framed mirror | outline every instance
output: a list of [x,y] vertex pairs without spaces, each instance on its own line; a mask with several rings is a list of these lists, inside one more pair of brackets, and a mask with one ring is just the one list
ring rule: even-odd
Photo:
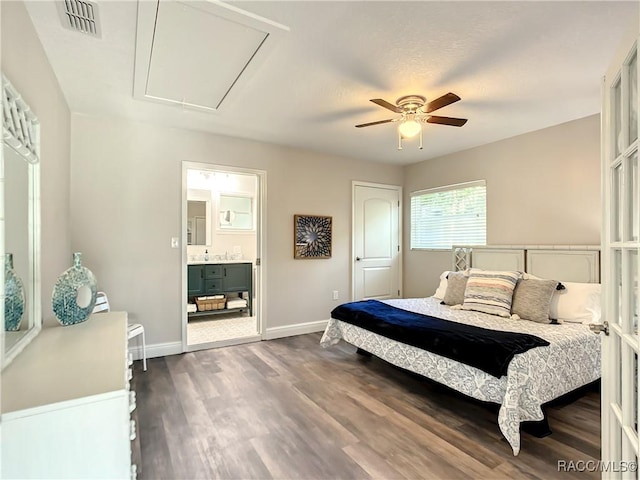
[[22,99],[17,91],[3,75],[2,80],[3,110],[3,126],[2,163],[0,172],[4,172],[2,197],[2,205],[4,212],[4,226],[0,234],[4,236],[4,249],[0,250],[4,261],[4,287],[5,303],[3,312],[4,342],[3,368],[7,366],[37,334],[41,328],[40,255],[40,203],[39,123],[36,116]]
[[221,230],[233,230],[251,231],[255,229],[254,215],[253,210],[253,197],[249,195],[227,194],[220,194],[219,200],[218,219],[218,228]]
[[211,192],[207,190],[188,189],[187,194],[187,245],[192,245],[211,246]]
[[188,217],[187,222],[187,245],[207,245],[206,235],[207,231],[206,212],[206,207],[207,203],[204,201],[198,201],[192,200],[188,202],[187,212]]

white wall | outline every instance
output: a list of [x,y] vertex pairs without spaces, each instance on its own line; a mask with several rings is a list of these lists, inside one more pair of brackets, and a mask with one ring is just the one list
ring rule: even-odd
[[0,3],[2,10],[1,34],[2,38],[2,71],[17,89],[38,117],[41,127],[41,206],[42,310],[46,325],[56,324],[50,301],[54,283],[59,275],[72,265],[69,199],[70,153],[70,112],[23,2],[4,2]]
[[589,117],[405,167],[404,183],[405,199],[405,232],[404,283],[405,295],[410,297],[431,295],[437,287],[439,273],[451,268],[451,252],[410,251],[410,193],[418,190],[476,180],[486,179],[487,188],[487,243],[492,245],[507,244],[600,244],[601,218],[600,171],[600,123],[599,114]]
[[[72,116],[71,189],[72,247],[83,252],[83,263],[97,274],[100,288],[106,291],[114,308],[129,311],[130,320],[143,323],[147,332],[147,343],[154,344],[179,342],[181,338],[181,250],[170,248],[170,237],[181,237],[181,161],[189,161],[265,170],[267,174],[267,220],[266,243],[267,293],[264,298],[267,326],[271,328],[328,319],[330,312],[339,302],[331,299],[332,290],[339,290],[342,300],[349,298],[350,279],[351,181],[356,180],[400,185],[402,181],[402,167],[369,163],[239,139],[120,120],[74,115]],[[333,258],[326,260],[293,260],[293,217],[295,213],[333,215]]]

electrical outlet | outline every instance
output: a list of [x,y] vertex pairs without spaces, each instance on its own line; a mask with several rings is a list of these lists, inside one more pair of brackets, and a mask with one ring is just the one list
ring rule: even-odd
[[333,290],[333,300],[338,300],[339,298],[339,294],[338,290]]
[[177,237],[172,237],[171,240],[171,248],[175,249],[179,248],[179,238]]

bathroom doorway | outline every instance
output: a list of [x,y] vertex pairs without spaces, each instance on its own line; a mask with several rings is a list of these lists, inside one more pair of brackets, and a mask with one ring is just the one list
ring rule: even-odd
[[263,245],[264,197],[266,172],[232,167],[190,162],[183,162],[182,249],[183,292],[182,299],[182,325],[183,351],[192,351],[257,341],[262,339],[262,313]]

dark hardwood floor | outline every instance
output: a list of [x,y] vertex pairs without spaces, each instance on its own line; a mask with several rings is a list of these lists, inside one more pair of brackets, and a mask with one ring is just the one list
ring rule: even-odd
[[601,478],[598,472],[558,472],[558,461],[596,460],[600,458],[600,393],[588,391],[572,402],[560,402],[547,410],[553,435],[540,439],[523,432],[521,453],[515,457],[497,427],[497,408],[467,399],[439,385],[396,368],[379,359],[356,356],[354,348],[344,343],[326,350],[319,347],[320,333],[149,360],[147,373],[136,363],[134,381],[137,397],[140,450],[139,479],[403,479],[527,478],[532,479],[569,478]]

